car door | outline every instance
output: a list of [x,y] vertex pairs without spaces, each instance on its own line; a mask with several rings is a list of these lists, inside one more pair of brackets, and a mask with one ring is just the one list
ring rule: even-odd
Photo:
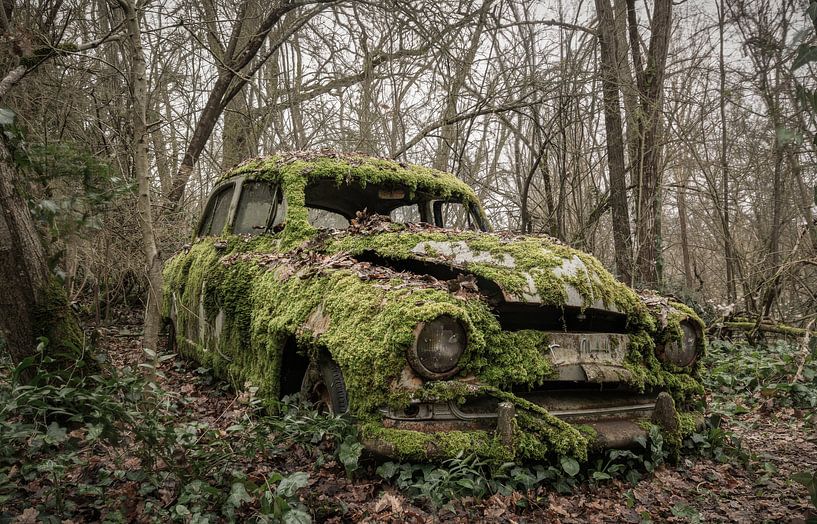
[[[264,234],[271,234],[274,228],[283,222],[285,208],[282,195],[277,185],[265,181],[238,180],[217,188],[210,196],[197,228],[196,242],[214,238],[212,248],[218,256],[227,245],[227,237],[231,235],[253,236]],[[208,309],[205,303],[205,291],[206,281],[202,281],[199,292],[191,295],[198,297],[196,303],[182,304],[182,298],[173,294],[171,306],[171,318],[175,326],[178,308],[185,307],[188,313],[182,334],[187,344],[205,352],[215,351],[219,348],[225,320],[225,313],[216,297],[215,310],[212,303]]]

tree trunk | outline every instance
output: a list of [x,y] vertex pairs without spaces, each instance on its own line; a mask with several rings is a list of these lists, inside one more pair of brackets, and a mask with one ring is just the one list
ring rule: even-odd
[[616,42],[613,32],[614,25],[611,6],[608,0],[595,0],[599,21],[598,35],[600,48],[606,139],[610,185],[610,200],[612,215],[616,270],[618,278],[625,283],[632,283],[631,235],[626,190],[626,179],[623,136],[618,83],[618,67],[616,63]]
[[721,0],[719,8],[719,76],[720,88],[719,107],[721,126],[721,148],[720,155],[722,206],[722,222],[727,290],[727,302],[735,303],[737,295],[734,274],[733,245],[730,228],[729,193],[729,178],[727,149],[728,145],[726,111],[726,69],[724,51],[725,12],[725,0]]
[[682,177],[678,184],[676,200],[679,219],[680,233],[680,240],[685,281],[685,285],[688,291],[692,291],[694,284],[692,271],[688,237],[687,210],[686,196],[688,175],[685,164],[682,168],[683,172]]
[[141,31],[139,18],[132,0],[119,0],[119,4],[124,9],[131,54],[131,111],[133,135],[133,174],[138,184],[137,207],[142,230],[143,249],[145,258],[148,283],[148,294],[145,310],[143,347],[156,354],[161,326],[160,302],[162,291],[162,263],[155,236],[152,214],[147,141],[149,137],[146,123],[147,105],[147,86],[145,57],[141,41]]
[[[229,103],[244,87],[258,68],[254,66],[246,69],[257,55],[272,29],[288,13],[307,3],[297,3],[283,2],[270,9],[262,20],[257,30],[252,33],[245,46],[237,50],[235,45],[229,46],[225,55],[224,65],[220,68],[218,77],[209,94],[208,99],[202,111],[173,182],[172,189],[167,199],[175,209],[179,209],[186,186],[194,167],[205,147],[219,118]],[[313,0],[314,3],[325,3],[330,0]],[[234,32],[230,40],[238,39],[238,35]],[[236,25],[236,30],[240,33],[241,27]],[[238,74],[245,69],[245,76]],[[277,42],[274,48],[283,42]]]
[[[0,207],[2,211],[0,222],[0,337],[5,341],[4,345],[14,364],[20,364],[23,360],[37,355],[38,339],[47,338],[47,355],[55,360],[46,367],[51,370],[72,372],[77,368],[86,372],[96,368],[95,362],[85,351],[82,331],[68,304],[65,291],[49,270],[44,249],[36,232],[28,206],[16,189],[17,171],[4,138],[0,133]],[[29,371],[22,375],[23,380],[30,380],[34,375]]]
[[[451,121],[457,114],[457,107],[459,99],[459,94],[468,76],[480,44],[487,10],[491,6],[491,1],[484,1],[480,9],[479,19],[473,30],[468,48],[460,63],[456,64],[456,69],[446,91],[446,100],[442,116],[443,121]],[[441,128],[434,159],[432,165],[435,170],[449,171],[450,153],[455,148],[458,132],[455,124],[446,124]]]
[[[233,99],[228,102],[224,110],[222,138],[222,169],[226,171],[247,159],[257,156],[258,152],[257,124],[252,106],[248,101],[248,89],[245,84]],[[263,13],[259,12],[260,6],[254,2],[245,2],[239,11],[242,20],[237,21],[231,43],[235,42],[234,48],[242,49],[247,45],[251,37],[258,28],[249,22],[260,19]],[[248,65],[238,73],[242,77],[247,76]],[[210,4],[205,3],[210,7],[210,11],[215,12],[214,7]],[[225,59],[222,53],[221,61]],[[213,20],[217,19],[214,13]]]
[[[663,100],[663,86],[671,26],[672,0],[655,0],[650,42],[645,67],[640,76],[642,125],[642,139],[641,156],[635,160],[636,173],[640,173],[638,199],[637,206],[639,210],[636,226],[638,284],[645,287],[660,287],[662,265],[661,261],[662,169],[661,161],[663,122],[662,106]],[[635,57],[640,56],[638,44],[634,42],[631,50]]]

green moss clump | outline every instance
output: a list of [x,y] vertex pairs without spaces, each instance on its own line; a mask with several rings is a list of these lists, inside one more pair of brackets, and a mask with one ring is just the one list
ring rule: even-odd
[[420,389],[410,392],[400,398],[404,401],[393,404],[394,406],[401,407],[408,405],[412,400],[424,402],[454,402],[458,404],[463,404],[467,398],[473,396],[481,390],[482,387],[456,380],[450,380],[446,381],[431,381],[424,383]]
[[36,338],[44,337],[48,340],[47,355],[52,362],[45,367],[50,371],[57,372],[80,369],[82,373],[92,373],[98,369],[98,364],[91,353],[87,350],[82,330],[69,305],[65,289],[55,276],[51,276],[38,294],[32,314],[33,326],[32,332]]
[[[494,234],[474,232],[428,231],[380,233],[376,235],[338,235],[328,247],[331,252],[344,252],[358,255],[367,252],[373,252],[388,259],[397,260],[417,259],[425,261],[447,261],[434,245],[444,243],[455,249],[462,247],[471,251],[473,260],[465,260],[459,264],[469,272],[497,284],[506,292],[523,299],[533,295],[541,304],[563,307],[568,299],[566,286],[572,286],[582,298],[582,307],[588,307],[598,302],[608,307],[614,307],[626,314],[635,327],[648,322],[646,309],[636,295],[623,284],[618,281],[591,256],[564,246],[547,237],[530,236],[508,239]],[[581,266],[574,274],[561,269],[565,264]]]
[[435,432],[426,433],[417,431],[387,428],[376,422],[370,422],[362,425],[360,429],[360,435],[365,440],[377,441],[381,446],[385,445],[390,453],[397,458],[411,460],[422,460],[452,458],[462,454],[474,453],[484,459],[499,463],[513,459],[513,451],[502,444],[499,439],[482,430]]

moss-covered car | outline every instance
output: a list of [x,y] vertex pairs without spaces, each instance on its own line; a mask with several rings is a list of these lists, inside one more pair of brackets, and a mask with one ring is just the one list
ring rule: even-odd
[[565,455],[583,460],[593,448],[629,446],[653,424],[660,426],[671,443],[696,426],[703,390],[696,377],[705,342],[701,322],[690,309],[657,296],[640,296],[614,278],[594,257],[566,246],[549,237],[488,232],[485,216],[472,189],[448,173],[355,154],[297,152],[253,160],[233,169],[215,186],[191,246],[168,261],[165,271],[164,312],[179,350],[229,379],[239,387],[253,387],[273,407],[280,397],[297,393],[338,413],[347,411],[357,422],[365,446],[382,455],[415,459],[442,459],[466,450],[492,460],[546,460]]

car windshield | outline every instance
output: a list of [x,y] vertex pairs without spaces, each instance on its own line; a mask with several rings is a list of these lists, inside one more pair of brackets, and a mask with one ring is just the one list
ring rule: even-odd
[[439,227],[478,230],[485,230],[484,225],[473,206],[466,202],[450,198],[446,199],[420,191],[412,191],[399,185],[368,184],[364,186],[354,182],[338,187],[335,179],[311,181],[305,189],[305,204],[308,209],[309,223],[315,227],[329,229],[345,229],[358,212],[363,211],[369,214],[377,214],[389,216],[392,221],[402,223],[428,223]]

